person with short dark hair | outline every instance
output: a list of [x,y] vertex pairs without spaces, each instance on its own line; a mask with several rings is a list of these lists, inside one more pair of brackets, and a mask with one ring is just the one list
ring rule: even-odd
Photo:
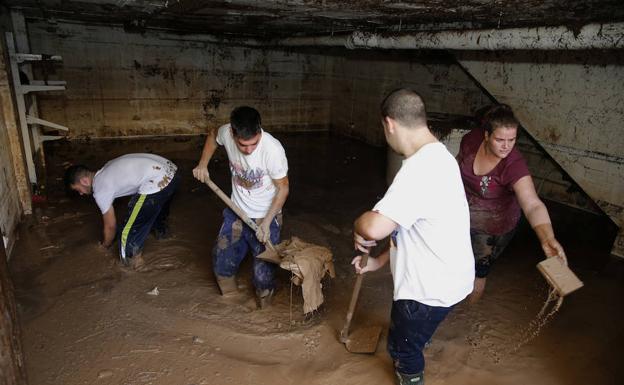
[[209,180],[208,164],[218,146],[224,146],[228,156],[231,175],[232,191],[231,200],[259,225],[256,233],[236,215],[231,209],[227,208],[223,211],[224,220],[213,253],[213,268],[220,291],[225,296],[237,292],[236,273],[249,250],[253,256],[253,283],[261,308],[270,305],[275,289],[275,265],[255,257],[265,250],[265,243],[269,240],[274,244],[279,243],[281,227],[281,210],[289,194],[288,165],[284,149],[279,141],[261,128],[261,117],[256,109],[246,106],[236,107],[231,113],[230,123],[222,126],[217,130],[210,130],[206,139],[199,163],[193,170],[194,177],[204,183]]
[[[168,219],[170,203],[178,184],[177,166],[173,162],[154,154],[137,153],[124,155],[107,162],[102,168],[95,172],[83,165],[75,165],[68,168],[65,173],[64,180],[66,187],[77,192],[81,195],[92,195],[102,214],[103,224],[102,247],[110,248],[118,232],[120,240],[119,245],[120,259],[123,264],[138,269],[143,265],[142,252],[147,235],[152,231],[157,239],[166,238],[169,234]],[[129,210],[118,231],[113,203],[116,198],[132,195],[129,205]]]
[[550,218],[546,207],[537,194],[529,171],[523,156],[515,147],[519,124],[511,108],[503,103],[489,108],[479,118],[479,125],[463,136],[457,157],[471,213],[471,236],[476,268],[476,277],[470,301],[474,303],[479,300],[483,293],[487,277],[492,263],[504,250],[512,238],[520,219],[522,210],[535,232],[547,257],[557,256],[566,264],[565,252],[555,237]]
[[428,128],[425,105],[421,97],[412,90],[401,89],[391,92],[384,100],[381,107],[383,128],[386,140],[390,147],[406,158],[384,196],[373,209],[362,214],[354,223],[354,244],[356,249],[366,253],[380,240],[390,236],[389,247],[376,258],[369,258],[366,267],[361,266],[361,255],[351,260],[358,274],[379,269],[389,261],[393,279],[394,291],[387,347],[394,364],[398,384],[424,385],[425,360],[423,350],[437,328],[454,306],[472,291],[474,276],[474,265],[470,239],[468,206],[457,163],[443,144],[438,141]]

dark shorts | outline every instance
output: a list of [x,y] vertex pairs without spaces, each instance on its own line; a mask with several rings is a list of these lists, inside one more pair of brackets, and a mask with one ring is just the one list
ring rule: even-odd
[[[226,208],[223,212],[223,223],[219,232],[216,244],[213,250],[213,270],[217,276],[226,277],[232,277],[237,273],[240,265],[247,254],[250,250],[254,259],[253,264],[253,283],[255,288],[261,290],[275,288],[274,278],[276,265],[256,258],[254,257],[265,251],[265,246],[257,239],[254,231],[246,224],[230,209]],[[275,217],[270,226],[270,239],[273,244],[278,244],[280,240],[281,220],[281,214]]]
[[429,306],[413,300],[397,300],[392,303],[391,318],[388,339],[388,351],[393,360],[396,371],[403,374],[417,374],[423,372],[425,365],[423,350],[426,344],[431,338],[438,326],[452,309],[452,307],[443,307]]
[[475,259],[475,275],[479,278],[485,278],[489,273],[491,265],[500,255],[512,239],[516,230],[515,228],[507,233],[500,235],[493,235],[472,229],[470,230],[471,236],[472,247]]

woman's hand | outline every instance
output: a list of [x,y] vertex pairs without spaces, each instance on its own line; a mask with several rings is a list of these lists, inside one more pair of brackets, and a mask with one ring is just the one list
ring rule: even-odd
[[542,248],[544,252],[547,257],[556,257],[561,260],[563,264],[567,265],[567,259],[563,248],[559,242],[553,237],[544,240],[541,244]]

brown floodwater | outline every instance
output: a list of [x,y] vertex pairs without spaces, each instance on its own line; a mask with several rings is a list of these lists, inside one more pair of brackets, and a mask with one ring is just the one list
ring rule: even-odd
[[[284,209],[283,239],[293,236],[328,247],[333,251],[337,277],[323,280],[325,304],[314,319],[303,319],[301,288],[289,284],[290,273],[281,269],[278,274],[279,288],[272,308],[257,311],[252,293],[250,262],[245,262],[238,277],[242,295],[228,300],[219,295],[211,269],[211,252],[221,221],[222,202],[207,187],[192,179],[191,171],[200,155],[203,138],[194,137],[47,143],[47,202],[36,206],[32,215],[24,221],[10,265],[20,314],[26,365],[30,384],[174,384],[178,385],[223,384],[394,384],[393,368],[385,347],[392,292],[391,275],[387,269],[366,275],[351,330],[377,324],[385,328],[375,355],[350,354],[337,338],[343,324],[355,277],[349,265],[352,256],[351,227],[354,219],[381,198],[385,189],[385,150],[328,134],[276,134],[285,146],[289,161],[290,195]],[[426,352],[426,384],[488,385],[563,384],[624,384],[624,262],[608,256],[616,228],[608,219],[548,202],[558,238],[566,249],[570,266],[586,285],[566,298],[561,307],[535,337],[518,349],[508,349],[520,340],[548,297],[548,286],[535,267],[543,255],[531,229],[523,222],[510,246],[493,268],[483,298],[476,304],[459,303],[434,336]],[[118,268],[116,253],[98,249],[102,217],[91,197],[66,197],[61,178],[66,164],[82,163],[97,169],[111,158],[130,152],[155,152],[176,162],[182,173],[181,185],[172,205],[170,221],[173,236],[163,241],[149,237],[144,248],[147,271],[133,272]],[[220,149],[210,167],[211,176],[226,192],[230,190],[226,156]],[[127,198],[115,201],[118,219],[125,215]]]

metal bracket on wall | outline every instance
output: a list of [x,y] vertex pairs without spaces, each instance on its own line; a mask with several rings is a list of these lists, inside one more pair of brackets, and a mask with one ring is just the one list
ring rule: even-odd
[[28,54],[16,52],[14,38],[12,32],[6,32],[5,35],[9,57],[13,82],[14,94],[15,95],[24,150],[30,183],[37,185],[37,178],[34,160],[34,153],[40,148],[42,143],[47,140],[55,140],[63,138],[64,136],[43,135],[40,126],[45,126],[55,130],[68,131],[67,127],[27,114],[29,113],[24,96],[31,92],[41,92],[65,90],[66,81],[41,81],[31,80],[27,84],[23,84],[20,75],[19,65],[35,62],[50,61],[61,62],[63,57],[56,55]]

